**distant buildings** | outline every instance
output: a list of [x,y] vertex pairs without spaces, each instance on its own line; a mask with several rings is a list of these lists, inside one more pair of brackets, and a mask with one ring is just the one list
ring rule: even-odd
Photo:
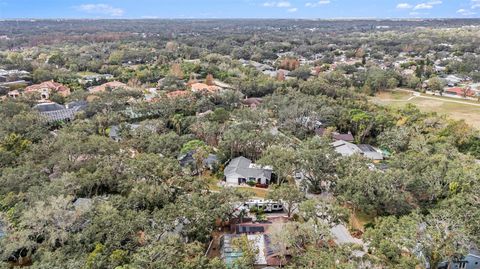
[[111,81],[113,82],[108,82],[98,86],[91,87],[88,89],[90,93],[99,93],[109,91],[113,91],[119,89],[132,89],[129,87],[124,83],[116,81]]
[[214,93],[215,93],[221,90],[222,88],[218,86],[214,85],[208,85],[204,83],[202,83],[196,82],[198,83],[194,83],[189,86],[190,90],[195,93],[197,92]]
[[0,90],[2,89],[6,90],[10,89],[13,90],[23,88],[30,84],[29,82],[30,80],[30,73],[26,71],[18,70],[8,70],[0,69]]
[[85,84],[98,82],[103,80],[103,81],[107,80],[111,80],[115,77],[113,75],[109,74],[88,74],[90,75],[86,75],[82,76],[82,78],[78,80],[80,84]]
[[261,105],[263,101],[263,99],[261,98],[247,98],[241,101],[241,102],[243,106],[248,107],[254,109]]

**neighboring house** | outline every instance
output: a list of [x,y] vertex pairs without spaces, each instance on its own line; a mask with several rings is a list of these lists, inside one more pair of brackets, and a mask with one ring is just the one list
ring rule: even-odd
[[9,92],[8,93],[7,95],[9,98],[16,99],[20,97],[20,94],[18,90],[14,90]]
[[37,105],[32,108],[37,111],[38,111],[41,116],[49,123],[60,121],[70,121],[74,119],[76,114],[77,113],[85,108],[82,102],[69,103],[66,107],[62,105],[52,102],[47,103],[42,103]]
[[373,147],[369,145],[363,144],[358,146],[352,143],[341,140],[339,140],[334,142],[333,141],[332,146],[333,146],[335,151],[343,156],[351,156],[355,154],[359,154],[365,157],[376,161],[381,160],[383,160],[383,155],[380,151]]
[[453,87],[457,85],[461,82],[463,81],[463,79],[457,76],[453,75],[448,75],[448,76],[444,78],[444,79],[449,87]]
[[352,143],[340,140],[332,143],[332,147],[333,146],[335,151],[343,156],[351,156],[355,154],[362,154],[362,152],[358,146]]
[[113,82],[108,82],[98,86],[88,88],[89,92],[94,93],[98,93],[102,92],[111,91],[119,89],[130,89],[130,87],[129,87],[124,83],[116,81],[111,81]]
[[239,157],[234,159],[225,167],[224,172],[225,180],[227,184],[234,185],[238,185],[246,183],[249,181],[254,181],[259,184],[267,185],[271,183],[272,175],[272,169],[268,167],[261,167],[252,163],[252,161],[244,157]]
[[49,96],[53,93],[56,93],[64,97],[66,97],[70,95],[70,89],[64,85],[56,82],[52,81],[47,81],[39,84],[35,84],[27,87],[24,90],[24,94],[26,94],[39,93],[40,95],[41,100],[47,100],[51,97]]
[[473,83],[469,85],[469,87],[472,91],[479,92],[480,90],[480,83]]
[[214,85],[212,85],[210,86],[204,83],[200,83],[198,82],[190,85],[190,88],[193,93],[197,92],[216,93],[222,89],[221,87]]
[[384,158],[382,152],[373,147],[373,146],[365,144],[360,144],[362,145],[358,145],[358,146],[362,152],[365,157],[374,160],[383,160]]
[[[195,166],[196,165],[196,161],[193,155],[197,152],[194,150],[192,150],[178,157],[178,161],[179,161],[181,167]],[[211,170],[214,170],[217,166],[218,168],[219,162],[218,157],[214,154],[209,154],[208,157],[203,160],[203,165],[207,168]]]
[[188,91],[176,90],[178,91],[173,91],[166,94],[168,98],[177,98],[186,97],[190,95],[192,93]]
[[13,89],[24,88],[28,86],[30,83],[25,80],[15,80],[17,81],[4,82],[0,82],[0,89],[6,89],[4,90]]
[[89,198],[77,198],[73,204],[74,208],[81,211],[85,211],[89,209],[90,209],[93,204],[93,200]]
[[455,96],[466,97],[474,97],[476,94],[476,92],[468,88],[452,87],[454,88],[447,88],[444,90],[444,94],[457,95]]
[[82,78],[78,80],[80,82],[78,83],[84,84],[96,82],[102,80],[110,80],[114,78],[114,76],[110,74],[93,74],[89,75],[86,75],[82,76]]
[[[342,134],[337,132],[334,132],[331,134],[333,139],[339,141],[337,140],[342,140],[348,142],[354,142],[354,138],[352,134],[350,132],[346,134]],[[327,128],[320,127],[315,130],[315,133],[319,136],[323,137],[325,133],[326,129]]]
[[449,267],[449,262],[443,262],[436,268],[441,269],[451,269],[449,268],[456,269],[480,269],[480,253],[477,251],[473,251],[469,253],[469,254],[462,258],[456,261],[451,262]]
[[241,101],[241,102],[243,106],[252,108],[253,109],[254,109],[261,105],[263,101],[263,99],[261,98],[247,98]]

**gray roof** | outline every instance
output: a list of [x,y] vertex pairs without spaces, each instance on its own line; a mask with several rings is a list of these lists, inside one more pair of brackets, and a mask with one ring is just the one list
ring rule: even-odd
[[73,204],[73,206],[77,209],[87,209],[92,206],[93,201],[92,199],[86,198],[77,198]]
[[44,118],[48,122],[53,122],[67,120],[72,120],[75,118],[75,114],[80,110],[84,109],[86,107],[82,105],[77,105],[74,103],[69,104],[68,108],[62,105],[52,102],[50,103],[45,103],[39,104],[33,107],[33,109],[38,111]]
[[332,143],[332,144],[336,152],[342,155],[343,156],[350,156],[356,154],[362,154],[362,152],[360,148],[356,145],[352,143],[341,140],[339,140]]
[[51,102],[53,103],[42,103],[34,106],[33,109],[34,109],[41,113],[46,112],[51,112],[65,109],[66,108],[62,105],[55,103]]
[[377,151],[373,146],[365,144],[359,145],[358,146],[352,143],[341,140],[340,140],[333,142],[332,145],[337,153],[341,154],[343,156],[350,156],[356,154],[360,154],[367,158],[374,160],[383,160],[383,154]]
[[383,160],[383,154],[379,152],[373,147],[371,145],[363,144],[358,146],[362,151],[364,156],[370,159],[377,160]]
[[363,241],[360,239],[355,238],[350,234],[348,230],[344,225],[340,224],[331,228],[331,232],[334,237],[334,241],[338,244],[356,244],[363,245]]
[[244,157],[237,157],[230,162],[224,169],[224,175],[226,176],[233,175],[237,175],[246,179],[251,178],[259,178],[264,177],[270,180],[271,174],[271,170],[262,168],[252,167],[252,161]]

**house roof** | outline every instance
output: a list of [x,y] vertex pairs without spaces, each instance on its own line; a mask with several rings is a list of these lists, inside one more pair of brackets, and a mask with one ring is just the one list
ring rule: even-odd
[[37,105],[32,108],[38,111],[45,119],[47,122],[51,122],[67,120],[73,120],[76,113],[80,110],[84,108],[84,106],[77,106],[73,105],[68,108],[62,105],[52,102],[48,103],[42,103]]
[[77,198],[73,204],[73,206],[77,209],[87,209],[92,206],[93,200],[89,198],[88,198]]
[[[354,138],[352,134],[350,133],[344,134],[336,132],[333,132],[332,134],[332,138],[335,140],[342,140],[348,142],[353,142],[354,140]],[[320,136],[323,136],[325,132],[326,129],[322,127],[315,129],[315,133]]]
[[[180,156],[177,159],[182,167],[195,163],[194,155],[196,152],[196,150],[192,150]],[[218,159],[217,155],[213,154],[209,154],[203,161],[203,165],[208,166],[212,166],[218,163]]]
[[44,89],[48,89],[49,91],[53,91],[58,93],[63,96],[67,96],[70,95],[70,89],[64,85],[60,83],[55,82],[52,80],[53,81],[48,81],[37,84],[32,85],[25,88],[24,91],[26,93],[38,92],[44,90]]
[[167,97],[170,98],[175,98],[182,97],[190,95],[190,92],[188,91],[176,90],[178,91],[175,91],[167,93]]
[[271,170],[263,168],[255,167],[252,163],[252,161],[244,157],[237,157],[230,162],[224,169],[224,176],[237,176],[245,178],[259,178],[261,177],[270,178],[270,172]]
[[255,107],[260,105],[263,101],[263,99],[261,98],[249,98],[242,100],[242,104],[247,105],[251,107]]
[[113,82],[108,82],[98,86],[92,87],[88,90],[92,93],[104,92],[108,89],[107,88],[114,90],[120,88],[129,89],[129,87],[124,83],[117,81],[111,81]]
[[365,144],[360,144],[362,145],[358,145],[358,146],[362,151],[365,157],[375,160],[383,160],[383,155],[382,153],[377,151],[373,146]]
[[50,103],[42,103],[34,106],[33,109],[34,109],[41,113],[57,111],[65,109],[66,108],[62,105],[52,102]]
[[221,87],[213,85],[214,86],[210,86],[204,83],[198,83],[198,82],[190,85],[192,92],[199,92],[206,91],[212,93],[219,91],[222,89]]
[[333,141],[332,145],[337,153],[341,154],[343,156],[350,156],[356,154],[362,154],[362,152],[360,148],[356,145],[342,140],[339,140],[334,142]]
[[337,153],[341,154],[343,156],[350,156],[356,154],[360,154],[367,158],[374,160],[383,160],[383,154],[376,149],[370,145],[364,144],[358,145],[358,146],[352,143],[341,140],[340,140],[333,142],[332,145]]
[[469,89],[466,89],[458,87],[453,87],[445,90],[445,92],[449,93],[453,93],[457,95],[462,96],[465,94],[467,96],[474,96],[475,94],[475,92]]

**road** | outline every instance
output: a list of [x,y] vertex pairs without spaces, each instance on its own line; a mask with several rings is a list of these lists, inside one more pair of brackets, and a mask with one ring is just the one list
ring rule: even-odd
[[434,100],[446,102],[456,103],[470,105],[475,106],[479,106],[480,108],[480,104],[476,104],[471,102],[461,101],[450,99],[447,97],[442,97],[444,98],[439,97],[429,96],[423,94],[419,94],[419,93],[414,91],[403,89],[397,89],[400,91],[407,92],[415,95],[411,97],[407,100],[390,100],[393,101],[400,101],[398,102],[405,101],[409,101],[415,98],[421,98]]

